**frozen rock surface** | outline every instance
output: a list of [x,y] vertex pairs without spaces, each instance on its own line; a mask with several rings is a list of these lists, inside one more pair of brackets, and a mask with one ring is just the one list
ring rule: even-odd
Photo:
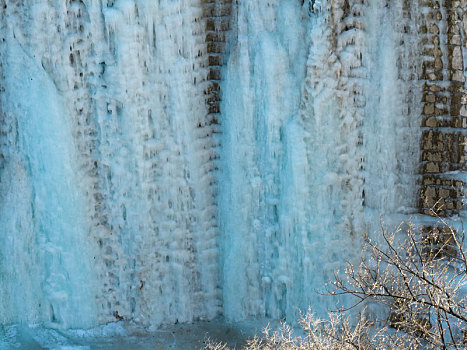
[[[377,231],[380,213],[389,223],[426,213],[418,194],[454,203],[448,215],[462,215],[462,200],[450,200],[450,187],[465,182],[465,133],[467,112],[465,86],[467,10],[466,1],[430,0],[237,0],[44,0],[22,1],[0,0],[0,324],[35,325],[5,327],[4,340],[10,332],[24,332],[15,338],[33,342],[40,329],[60,337],[67,329],[87,329],[118,321],[130,322],[154,333],[159,325],[212,320],[222,314],[229,322],[257,318],[296,320],[301,310],[311,309],[323,317],[336,301],[319,293],[345,261],[359,258],[362,233]],[[68,333],[64,345],[87,348]]]

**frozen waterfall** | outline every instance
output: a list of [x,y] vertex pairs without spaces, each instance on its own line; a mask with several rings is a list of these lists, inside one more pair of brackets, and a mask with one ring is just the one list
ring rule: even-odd
[[158,0],[0,0],[0,325],[22,323],[62,329],[88,328],[123,319],[153,328],[163,324],[213,319],[220,315],[231,321],[260,318],[295,320],[308,307],[322,316],[335,306],[335,300],[319,293],[347,259],[359,259],[363,232],[377,233],[380,214],[391,224],[413,217],[423,224],[431,220],[419,198],[446,203],[446,217],[463,218],[462,193],[454,191],[467,180],[465,158],[467,113],[464,71],[467,66],[467,5],[464,1],[432,0]]

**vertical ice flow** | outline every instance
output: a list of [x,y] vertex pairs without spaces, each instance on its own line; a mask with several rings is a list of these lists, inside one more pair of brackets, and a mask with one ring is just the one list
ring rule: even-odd
[[1,96],[2,127],[1,160],[1,223],[0,270],[2,282],[0,286],[0,323],[22,322],[44,323],[59,328],[86,327],[122,319],[135,321],[146,326],[213,318],[220,312],[220,296],[218,278],[218,236],[215,200],[215,177],[218,142],[215,136],[217,126],[205,123],[207,113],[204,91],[209,87],[202,2],[197,1],[46,1],[9,3],[1,8],[1,85],[6,93]]
[[[60,0],[21,2],[0,1],[0,100],[0,323],[38,323],[57,328],[83,328],[123,319],[147,326],[214,318],[220,314],[233,321],[260,316],[294,321],[308,306],[323,317],[336,301],[320,294],[333,272],[343,268],[346,259],[358,259],[363,232],[375,233],[381,213],[390,224],[417,213],[422,129],[422,97],[427,58],[419,53],[427,44],[426,1],[310,0],[158,0]],[[447,37],[447,4],[441,3],[440,38]],[[465,20],[459,35],[449,37],[465,44]],[[452,64],[458,66],[465,46]],[[461,170],[455,176],[466,177]]]
[[345,259],[358,259],[363,232],[372,234],[378,229],[379,215],[394,224],[417,212],[417,174],[419,166],[420,113],[421,87],[417,77],[419,64],[416,31],[419,16],[417,2],[397,1],[389,5],[382,1],[287,2],[281,1],[242,1],[238,5],[230,56],[224,71],[222,112],[223,122],[219,207],[223,252],[221,261],[225,315],[233,320],[257,315],[294,320],[311,305],[313,312],[324,315],[334,306],[335,300],[321,294],[335,271],[343,269]]

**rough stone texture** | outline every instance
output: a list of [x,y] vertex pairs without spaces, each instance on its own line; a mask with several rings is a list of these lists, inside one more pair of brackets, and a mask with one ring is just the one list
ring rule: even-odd
[[463,50],[461,38],[465,37],[465,29],[462,25],[461,19],[465,17],[465,6],[463,2],[446,0],[444,1],[424,1],[420,3],[425,14],[425,24],[420,27],[421,42],[424,58],[420,79],[425,81],[422,114],[422,136],[420,144],[421,152],[421,171],[422,177],[419,209],[422,214],[444,217],[458,213],[463,207],[462,200],[464,196],[464,182],[455,180],[449,172],[461,170],[466,170],[465,157],[465,149],[467,120],[464,116],[465,112],[464,69]]
[[219,124],[220,107],[221,93],[219,83],[221,79],[221,68],[224,62],[224,54],[226,43],[226,37],[230,27],[230,17],[232,10],[232,5],[231,0],[225,0],[211,1],[207,0],[203,2],[203,13],[206,23],[205,39],[207,46],[208,63],[209,67],[208,78],[209,84],[205,92],[208,111],[207,123],[215,125]]

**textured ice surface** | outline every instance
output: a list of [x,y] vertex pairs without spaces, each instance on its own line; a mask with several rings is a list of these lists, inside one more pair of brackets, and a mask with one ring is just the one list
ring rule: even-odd
[[[57,350],[145,350],[171,349],[175,350],[192,349],[201,349],[208,340],[225,343],[232,347],[238,347],[256,332],[261,333],[262,327],[267,325],[263,322],[244,322],[235,325],[227,324],[218,320],[213,321],[163,326],[150,332],[133,324],[124,322],[112,323],[87,330],[71,330],[61,331],[37,327],[29,327],[16,325],[6,326],[0,330],[0,350],[22,349],[33,350],[40,350],[44,349]],[[277,322],[270,327],[278,327]]]
[[224,76],[223,91],[223,131],[221,161],[220,212],[219,219],[223,236],[223,279],[224,313],[233,320],[259,314],[277,318],[295,319],[310,303],[315,312],[325,314],[335,301],[317,294],[347,258],[354,259],[359,253],[361,233],[367,230],[373,230],[380,214],[413,213],[416,205],[416,180],[419,140],[419,110],[412,100],[419,101],[413,81],[403,81],[400,77],[405,65],[415,65],[416,56],[411,52],[414,40],[408,36],[401,46],[402,35],[397,27],[403,19],[398,5],[383,8],[383,2],[373,1],[368,5],[357,3],[351,5],[350,15],[344,15],[343,3],[322,2],[320,10],[311,13],[294,2],[274,1],[261,2],[245,1],[238,5],[237,30]]
[[207,122],[206,90],[210,89],[204,8],[208,2],[199,0],[88,0],[78,1],[6,1],[0,13],[0,223],[0,324],[23,323],[61,329],[88,328],[123,319],[155,330],[160,324],[212,319],[220,314],[234,321],[255,317],[293,320],[309,306],[321,316],[335,306],[335,300],[318,294],[337,269],[342,269],[346,259],[358,259],[363,231],[375,231],[380,213],[391,222],[416,212],[419,157],[421,88],[417,76],[420,66],[417,31],[418,6],[416,1],[362,1],[238,0],[233,8],[221,81],[222,100],[219,124]]
[[218,238],[213,175],[216,141],[211,126],[204,127],[206,112],[203,90],[206,84],[206,59],[201,4],[195,1],[142,2],[120,1],[48,1],[7,3],[1,16],[2,32],[1,56],[4,93],[2,97],[1,231],[0,266],[0,323],[21,322],[42,322],[58,327],[87,327],[124,318],[150,325],[212,318],[219,313],[220,298],[218,278]]

